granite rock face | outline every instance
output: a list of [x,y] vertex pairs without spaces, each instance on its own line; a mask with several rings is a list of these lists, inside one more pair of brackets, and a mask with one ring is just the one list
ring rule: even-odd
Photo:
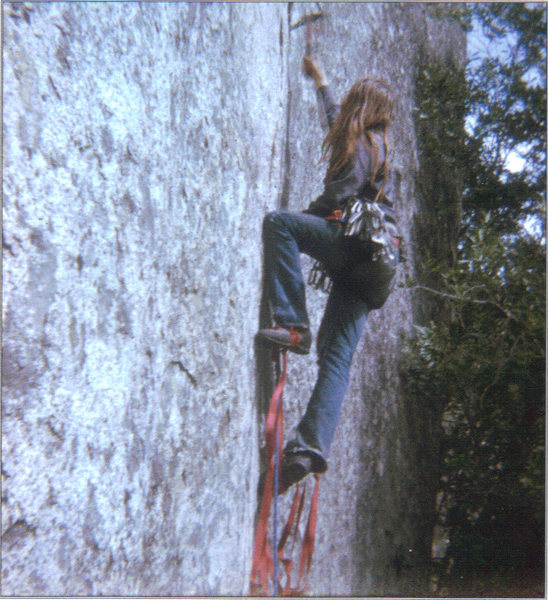
[[[4,3],[4,169],[2,417],[2,493],[3,594],[12,595],[245,595],[251,563],[263,416],[258,402],[258,363],[253,338],[258,325],[261,294],[261,221],[266,212],[281,207],[300,211],[320,190],[325,166],[319,163],[322,136],[313,88],[300,72],[305,30],[289,28],[310,6],[305,4],[169,3],[54,3]],[[406,292],[398,289],[382,311],[373,312],[355,360],[351,385],[322,489],[316,556],[310,583],[314,594],[384,594],[405,590],[415,576],[395,566],[398,553],[422,552],[415,513],[429,513],[417,491],[412,457],[415,446],[397,378],[398,336],[413,326],[413,305]],[[416,207],[413,198],[418,158],[413,123],[413,78],[420,53],[462,55],[464,40],[458,27],[417,5],[328,4],[313,43],[339,99],[353,80],[368,73],[389,80],[396,92],[396,118],[393,132],[395,199],[408,238]],[[295,424],[307,401],[315,377],[314,357],[291,357],[287,393],[287,427]],[[325,296],[312,290],[308,298],[314,327],[318,325]]]

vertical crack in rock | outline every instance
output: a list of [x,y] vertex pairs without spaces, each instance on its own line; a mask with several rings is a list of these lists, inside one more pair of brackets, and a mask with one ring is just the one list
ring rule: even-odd
[[280,208],[284,210],[288,208],[290,189],[290,175],[291,159],[289,143],[289,136],[291,120],[291,113],[290,109],[291,105],[291,91],[288,86],[288,92],[286,116],[286,131],[284,149],[284,151],[283,185],[280,200]]
[[[290,55],[289,48],[291,37],[289,32],[292,7],[291,1],[287,6],[286,20],[287,34],[286,50],[284,59],[285,63],[285,76],[287,80],[286,123],[284,141],[284,156],[282,166],[282,189],[278,208],[287,209],[289,200],[290,184],[290,142],[289,138],[291,119],[291,92],[290,88],[289,63]],[[271,350],[256,343],[255,347],[256,361],[256,380],[257,398],[260,410],[258,416],[260,425],[261,417],[268,408],[268,402],[275,385],[275,375],[273,367]],[[272,322],[271,312],[264,286],[264,271],[261,286],[262,291],[259,314],[259,328],[269,327]],[[279,39],[282,56],[284,52],[284,23],[282,18],[280,22],[280,32]]]
[[288,3],[287,12],[287,19],[288,37],[286,57],[287,98],[286,107],[286,122],[284,146],[283,181],[279,207],[284,210],[288,208],[290,189],[290,173],[291,169],[290,138],[291,112],[291,107],[292,95],[290,85],[289,65],[291,37],[290,28],[290,23],[292,7],[292,3]]
[[[283,144],[284,152],[282,167],[282,189],[278,205],[279,209],[287,209],[289,201],[290,185],[290,152],[289,139],[291,119],[291,96],[289,70],[290,21],[291,17],[292,3],[287,3],[286,24],[280,19],[280,32],[279,36],[280,50],[283,57],[285,43],[285,74],[287,87],[285,136]],[[255,357],[256,373],[255,384],[256,394],[258,431],[262,431],[263,419],[268,409],[269,401],[276,383],[276,370],[272,358],[272,349],[255,340]],[[272,326],[272,314],[265,289],[264,266],[261,281],[261,297],[259,311],[259,329]],[[265,468],[265,456],[262,447],[262,437],[260,433],[258,440],[260,455],[261,471]],[[287,26],[287,36],[282,34]],[[257,511],[261,508],[257,504]],[[287,37],[287,43],[283,40]]]

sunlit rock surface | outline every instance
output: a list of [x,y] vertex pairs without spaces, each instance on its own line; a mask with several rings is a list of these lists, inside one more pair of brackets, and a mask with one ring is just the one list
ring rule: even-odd
[[[261,294],[261,222],[265,213],[276,208],[303,209],[320,190],[325,166],[319,162],[322,135],[313,88],[300,71],[305,28],[289,29],[313,5],[210,3],[51,3],[4,4],[4,194],[2,466],[3,595],[246,595],[251,561],[262,428],[254,334],[258,325]],[[420,589],[421,571],[410,558],[424,552],[421,521],[428,510],[416,480],[416,432],[398,385],[399,336],[413,326],[413,309],[409,295],[399,288],[381,311],[373,313],[355,359],[352,379],[327,474],[323,477],[316,551],[310,584],[313,594],[392,594]],[[387,79],[395,89],[396,109],[393,133],[395,202],[408,240],[413,217],[417,155],[412,113],[415,69],[425,55],[463,55],[465,39],[456,24],[429,14],[423,6],[399,4],[325,4],[326,16],[317,26],[314,45],[339,99],[356,78],[370,75]],[[314,357],[290,356],[286,428],[294,427],[315,381]],[[309,303],[314,328],[318,326],[325,295],[310,290]],[[405,268],[413,273],[413,251]]]

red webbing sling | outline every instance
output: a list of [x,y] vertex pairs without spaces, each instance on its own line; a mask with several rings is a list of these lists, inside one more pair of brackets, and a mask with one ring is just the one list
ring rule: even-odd
[[[316,481],[307,525],[302,545],[299,566],[299,580],[296,588],[291,588],[292,561],[291,557],[304,505],[305,495],[303,490],[297,486],[288,519],[283,531],[274,557],[268,538],[268,527],[270,512],[274,499],[275,476],[277,471],[279,480],[280,470],[279,452],[283,442],[283,404],[282,397],[287,375],[287,352],[282,350],[282,372],[271,399],[265,425],[265,433],[267,468],[256,533],[250,581],[250,594],[268,596],[270,582],[281,596],[298,596],[303,595],[311,565],[315,538],[319,489],[319,475],[315,474]],[[286,578],[285,585],[281,587],[275,563],[276,557],[284,567]],[[288,558],[284,556],[283,552],[290,535],[294,538]]]

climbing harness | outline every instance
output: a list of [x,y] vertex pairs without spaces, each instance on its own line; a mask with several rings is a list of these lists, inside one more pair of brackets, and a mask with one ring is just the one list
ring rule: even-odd
[[[250,584],[250,595],[302,596],[306,587],[314,549],[319,491],[320,474],[315,474],[315,485],[308,520],[301,547],[298,580],[296,587],[291,587],[291,579],[293,563],[292,557],[299,531],[299,526],[305,503],[305,489],[299,485],[296,488],[289,515],[278,542],[278,496],[281,474],[280,450],[283,442],[283,406],[282,397],[287,375],[287,349],[283,349],[281,353],[282,359],[281,375],[272,395],[265,424],[265,433],[267,468],[255,538]],[[272,545],[269,541],[269,524],[272,507]],[[280,562],[285,570],[285,582],[280,575]],[[292,539],[287,556],[284,552],[287,542]],[[271,584],[273,593],[269,593]]]
[[383,307],[394,286],[394,280],[399,263],[404,261],[401,251],[402,238],[399,232],[394,209],[382,202],[370,201],[360,197],[353,197],[348,200],[343,211],[337,210],[325,218],[334,221],[341,227],[348,246],[355,260],[337,272],[329,272],[323,264],[316,260],[309,274],[308,283],[317,289],[329,293],[332,288],[332,281],[336,280],[366,302],[371,310]]

